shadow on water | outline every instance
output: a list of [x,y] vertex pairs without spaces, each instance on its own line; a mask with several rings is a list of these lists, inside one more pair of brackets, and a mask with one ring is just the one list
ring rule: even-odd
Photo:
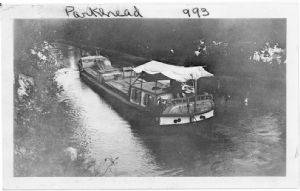
[[210,176],[215,174],[210,167],[212,165],[216,162],[210,155],[211,151],[220,152],[225,152],[234,149],[235,146],[228,136],[218,132],[215,132],[209,121],[204,122],[183,127],[182,126],[170,127],[131,127],[136,136],[143,140],[144,146],[150,150],[152,155],[155,156],[155,160],[160,164],[162,168],[169,169],[173,174],[169,174],[167,173],[162,175],[168,176],[172,175],[181,176]]

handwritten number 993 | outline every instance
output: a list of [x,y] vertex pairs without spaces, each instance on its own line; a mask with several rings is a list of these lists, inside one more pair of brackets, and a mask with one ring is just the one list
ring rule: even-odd
[[199,18],[203,16],[208,16],[209,14],[208,10],[205,8],[199,8],[195,7],[197,8],[187,9],[183,9],[183,13],[189,17],[192,17],[194,15]]

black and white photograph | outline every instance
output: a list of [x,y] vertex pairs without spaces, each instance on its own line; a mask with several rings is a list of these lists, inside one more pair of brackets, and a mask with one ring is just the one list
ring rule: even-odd
[[[183,6],[181,13],[185,18],[146,18],[142,9],[137,5],[126,5],[126,9],[117,8],[107,9],[97,5],[79,9],[72,5],[62,6],[60,11],[66,14],[66,18],[25,18],[19,17],[12,20],[12,89],[12,148],[12,174],[14,178],[47,177],[217,177],[287,177],[287,78],[287,66],[299,64],[289,62],[288,40],[287,18],[282,17],[248,18],[209,18],[213,13],[210,8],[198,6],[187,8]],[[2,87],[2,97],[6,92]]]

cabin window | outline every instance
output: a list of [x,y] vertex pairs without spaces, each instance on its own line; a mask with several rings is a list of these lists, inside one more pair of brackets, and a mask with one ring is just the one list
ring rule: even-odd
[[141,95],[141,91],[137,89],[133,88],[131,93],[131,97],[132,101],[137,102],[135,103],[140,103]]
[[145,94],[144,97],[143,104],[146,106],[150,106],[152,101],[153,101],[153,97],[151,95],[147,94]]

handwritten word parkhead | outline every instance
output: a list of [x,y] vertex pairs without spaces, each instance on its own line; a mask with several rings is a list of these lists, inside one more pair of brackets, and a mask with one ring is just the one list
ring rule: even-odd
[[104,8],[98,7],[88,7],[83,11],[81,11],[77,9],[76,10],[74,6],[66,6],[65,8],[65,12],[68,17],[81,18],[87,18],[110,17],[143,17],[139,9],[135,6],[134,5],[132,9],[116,10],[105,10]]

